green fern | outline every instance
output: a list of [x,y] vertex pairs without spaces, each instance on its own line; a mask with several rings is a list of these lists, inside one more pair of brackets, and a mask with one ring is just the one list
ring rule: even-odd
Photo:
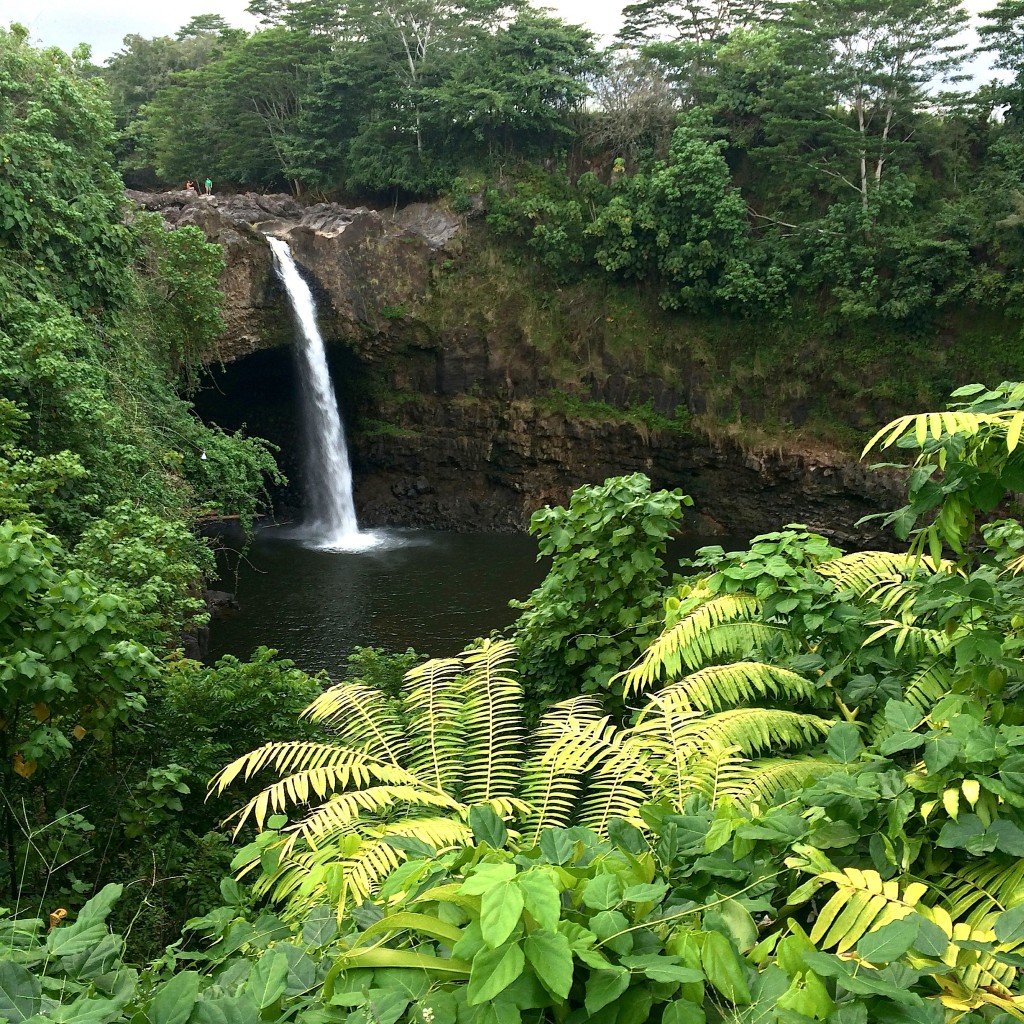
[[751,704],[765,699],[780,700],[792,705],[811,698],[816,688],[814,683],[789,670],[760,662],[741,661],[725,665],[707,667],[692,673],[659,691],[657,697],[660,702],[670,701],[681,710],[717,711],[724,708]]
[[732,660],[759,646],[771,629],[758,621],[762,604],[750,595],[740,593],[712,598],[698,605],[665,630],[647,649],[634,667],[625,673],[624,691],[626,695],[649,689],[661,680],[678,678],[684,666],[692,672],[710,661],[725,661]]

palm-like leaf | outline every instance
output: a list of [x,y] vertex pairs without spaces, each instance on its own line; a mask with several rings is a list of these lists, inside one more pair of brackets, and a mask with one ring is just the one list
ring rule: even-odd
[[738,593],[711,598],[694,608],[665,630],[647,649],[634,667],[625,674],[625,694],[647,690],[660,681],[678,679],[684,667],[693,672],[710,663],[732,661],[762,647],[771,637],[784,634],[783,630],[760,621],[761,603],[751,595]]
[[742,763],[742,771],[736,771],[723,781],[719,791],[720,796],[727,796],[739,807],[748,808],[752,803],[769,804],[783,791],[798,791],[830,774],[855,771],[855,766],[837,763],[826,757],[803,756],[760,759]]
[[[900,581],[922,574],[931,575],[938,571],[930,556],[916,556],[911,554],[874,551],[866,551],[848,554],[819,563],[815,570],[821,575],[831,580],[842,590],[851,590],[859,597],[867,596],[877,589],[880,583]],[[947,572],[953,569],[952,563],[944,560],[941,564],[941,571]]]
[[815,684],[790,670],[759,662],[741,661],[726,665],[712,666],[698,670],[659,691],[657,698],[660,703],[670,701],[680,710],[718,711],[724,708],[750,704],[767,699],[781,700],[793,704],[809,699],[816,689]]
[[407,733],[399,705],[384,698],[378,689],[358,683],[346,683],[331,687],[318,696],[302,714],[312,721],[330,727],[335,733],[340,744],[362,750],[378,758],[397,764],[408,763],[409,753]]
[[463,741],[458,713],[463,695],[460,682],[463,666],[457,658],[431,660],[409,671],[404,679],[402,693],[407,722],[408,744],[408,768],[440,791],[451,787],[459,776],[459,764]]
[[835,722],[812,715],[776,709],[754,708],[738,708],[709,715],[691,712],[677,712],[671,702],[662,702],[659,695],[652,698],[651,706],[642,713],[634,730],[636,738],[664,760],[687,761],[693,757],[716,747],[734,747],[748,757],[775,749],[800,749],[811,745],[826,736]]
[[522,795],[530,806],[522,827],[524,837],[535,841],[542,829],[549,826],[565,827],[572,823],[573,815],[584,786],[584,778],[575,766],[586,758],[585,750],[578,749],[564,759],[546,756],[557,744],[567,742],[570,736],[580,738],[581,747],[589,747],[589,728],[600,721],[607,725],[607,718],[601,719],[601,704],[594,697],[581,696],[558,703],[547,709],[533,734],[529,758],[524,768]]
[[232,817],[237,818],[236,835],[251,815],[258,828],[262,828],[269,813],[284,813],[292,806],[306,804],[314,796],[322,799],[333,791],[353,786],[364,787],[373,781],[399,786],[416,786],[420,783],[413,775],[390,762],[383,762],[361,751],[323,743],[295,742],[267,744],[237,759],[223,769],[211,782],[211,789],[220,795],[238,776],[248,779],[263,769],[272,769],[286,776],[261,791]]
[[466,668],[474,682],[472,688],[467,688],[466,701],[462,718],[464,732],[462,737],[464,785],[461,797],[466,804],[473,804],[501,797],[513,797],[517,792],[523,769],[523,731],[522,714],[523,690],[511,669],[518,652],[510,641],[485,641],[481,647],[464,655]]

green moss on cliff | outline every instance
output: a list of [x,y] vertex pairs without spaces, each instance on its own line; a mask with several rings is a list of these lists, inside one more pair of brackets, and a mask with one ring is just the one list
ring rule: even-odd
[[558,286],[530,256],[491,238],[482,226],[474,225],[467,233],[462,251],[440,264],[428,293],[417,313],[438,337],[465,330],[486,335],[490,347],[529,357],[537,364],[535,390],[539,397],[557,391],[577,402],[604,402],[612,412],[644,407],[671,419],[680,404],[710,433],[728,433],[761,443],[805,441],[855,449],[879,422],[908,410],[939,407],[950,390],[966,382],[1018,379],[1024,374],[1024,359],[1015,328],[999,318],[953,317],[938,331],[897,331],[891,326],[827,324],[810,304],[782,320],[682,316],[661,310],[651,289],[590,277]]

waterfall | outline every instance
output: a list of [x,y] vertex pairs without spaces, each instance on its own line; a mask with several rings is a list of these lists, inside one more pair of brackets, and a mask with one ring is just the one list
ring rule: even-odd
[[357,551],[374,543],[374,535],[360,533],[353,500],[351,469],[343,426],[327,364],[324,345],[316,320],[316,307],[311,291],[299,272],[286,241],[268,236],[276,270],[287,292],[298,329],[297,343],[305,448],[306,495],[308,514],[299,534],[317,547]]

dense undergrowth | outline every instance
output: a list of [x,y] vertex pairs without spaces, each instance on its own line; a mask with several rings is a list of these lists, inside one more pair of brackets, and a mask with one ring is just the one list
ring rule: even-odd
[[[553,568],[506,634],[470,641],[460,657],[430,660],[359,651],[342,683],[306,675],[267,651],[205,667],[176,650],[181,634],[202,624],[200,589],[210,558],[191,527],[209,509],[251,518],[274,461],[264,445],[199,423],[187,403],[193,351],[217,332],[216,251],[193,231],[169,233],[146,219],[123,222],[120,189],[107,164],[108,108],[74,58],[32,50],[17,33],[0,33],[0,195],[6,215],[0,225],[0,505],[0,1018],[13,1022],[221,1024],[293,1020],[308,1024],[699,1024],[709,1021],[850,1024],[999,1024],[1024,1018],[1024,666],[1024,528],[1005,514],[1024,487],[1024,384],[960,388],[945,411],[902,417],[881,430],[869,447],[910,460],[907,504],[886,517],[904,552],[845,554],[796,523],[754,539],[746,551],[707,548],[677,567],[665,564],[665,548],[687,500],[636,475],[577,490],[568,507],[539,510],[532,527]],[[61,181],[81,193],[80,211],[61,195]]]

